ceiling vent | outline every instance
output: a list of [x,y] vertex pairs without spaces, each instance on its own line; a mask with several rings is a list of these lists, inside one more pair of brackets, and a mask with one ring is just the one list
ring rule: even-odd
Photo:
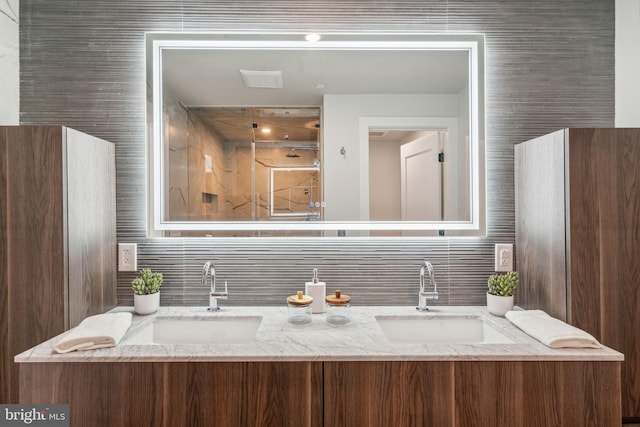
[[282,88],[283,84],[282,71],[261,71],[243,70],[241,69],[240,71],[244,85],[248,88]]
[[372,130],[370,131],[369,132],[369,136],[372,137],[383,137],[389,132],[386,130]]

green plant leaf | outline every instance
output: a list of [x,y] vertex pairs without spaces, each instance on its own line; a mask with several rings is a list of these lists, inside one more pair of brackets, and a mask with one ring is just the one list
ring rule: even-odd
[[147,268],[141,270],[136,278],[131,282],[131,286],[132,290],[135,294],[140,295],[153,294],[159,292],[160,287],[163,281],[163,277],[162,273],[155,273],[151,271],[152,270]]
[[489,293],[493,295],[502,296],[510,296],[514,294],[516,288],[519,281],[519,273],[514,271],[513,271],[502,274],[494,274],[489,277],[488,282]]

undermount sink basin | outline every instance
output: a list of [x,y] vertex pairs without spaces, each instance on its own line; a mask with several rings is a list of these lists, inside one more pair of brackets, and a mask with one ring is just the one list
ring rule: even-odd
[[125,340],[124,344],[137,345],[162,344],[231,344],[248,343],[254,341],[257,330],[262,320],[262,316],[244,316],[242,317],[202,317],[182,318],[158,317],[129,338]]
[[452,343],[475,344],[503,344],[515,342],[478,316],[449,316],[426,315],[422,316],[376,316],[377,322],[388,339],[395,343]]

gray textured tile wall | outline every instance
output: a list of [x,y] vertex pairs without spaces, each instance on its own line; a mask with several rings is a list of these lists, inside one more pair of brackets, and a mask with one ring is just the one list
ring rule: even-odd
[[[207,292],[199,284],[200,267],[205,260],[215,260],[219,280],[227,280],[232,294],[229,304],[279,304],[309,279],[314,266],[331,289],[340,288],[358,304],[416,304],[419,264],[424,258],[434,263],[443,304],[483,305],[486,279],[493,271],[493,245],[497,242],[514,242],[513,144],[565,127],[614,126],[614,0],[517,0],[472,1],[458,0],[352,1],[324,0],[302,1],[108,0],[20,0],[20,119],[22,124],[63,124],[116,143],[118,241],[139,243],[139,264],[165,272],[162,304],[205,305]],[[310,240],[152,239],[146,238],[145,109],[144,31],[211,31],[273,31],[364,32],[478,32],[486,34],[486,104],[487,237],[470,239],[341,241]],[[119,303],[131,304],[129,285],[132,274],[118,274]]]

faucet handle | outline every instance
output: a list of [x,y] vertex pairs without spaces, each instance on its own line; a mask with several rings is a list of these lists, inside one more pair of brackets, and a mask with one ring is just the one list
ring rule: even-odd
[[224,290],[222,291],[218,291],[215,287],[219,286],[214,283],[213,288],[210,295],[213,297],[220,299],[227,299],[228,295],[228,290],[227,281],[225,281],[224,284]]
[[421,295],[428,301],[434,301],[438,300],[438,292],[436,291],[432,291],[434,292],[423,292]]

